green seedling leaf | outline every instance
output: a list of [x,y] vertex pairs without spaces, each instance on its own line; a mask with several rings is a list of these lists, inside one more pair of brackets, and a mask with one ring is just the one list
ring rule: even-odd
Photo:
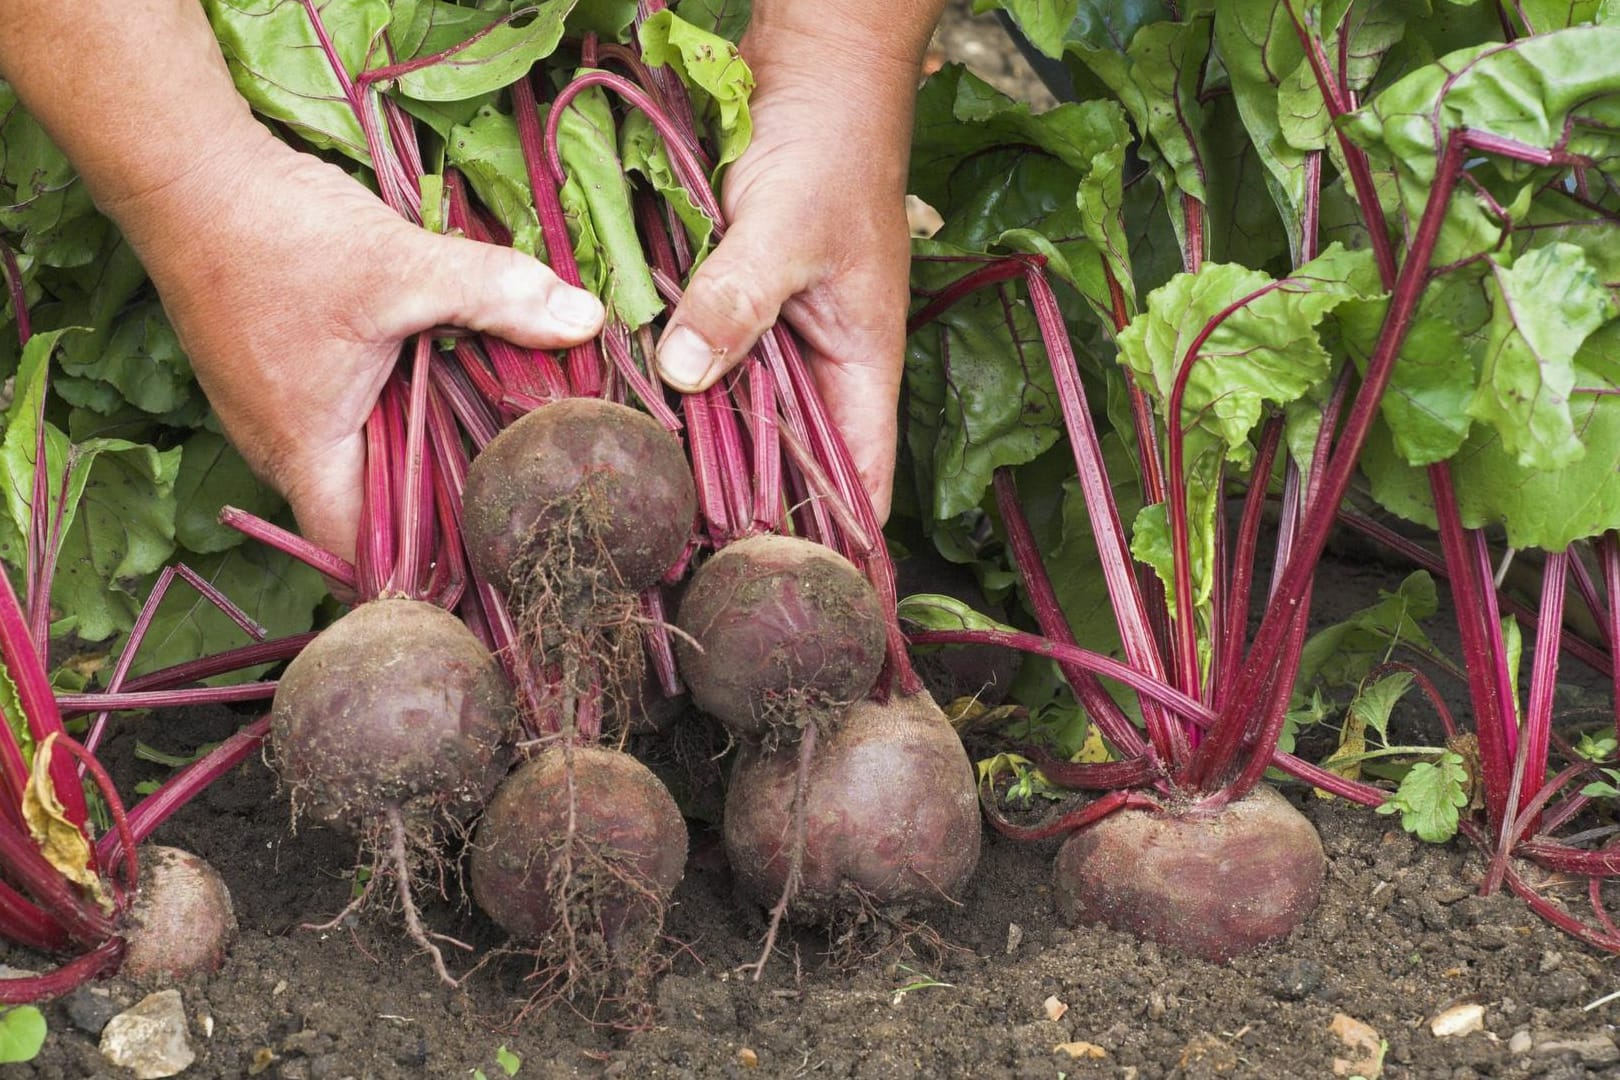
[[698,121],[710,134],[718,148],[717,167],[722,167],[739,157],[752,139],[752,124],[748,103],[755,84],[753,75],[732,41],[683,20],[668,8],[657,12],[643,22],[639,31],[644,60],[651,66],[668,65],[690,89]]
[[1583,732],[1574,747],[1575,753],[1588,761],[1601,762],[1611,760],[1620,746],[1620,742],[1612,732]]
[[[396,83],[402,95],[424,102],[460,101],[478,97],[507,86],[527,74],[534,64],[552,54],[563,36],[565,20],[573,8],[576,0],[547,0],[538,4],[525,3],[513,11],[517,17],[496,25],[498,13],[436,0],[425,0],[420,6],[433,12],[430,26],[408,59],[437,55],[466,42],[472,41],[439,61],[400,76]],[[474,36],[487,28],[487,32],[473,40]]]
[[1403,828],[1429,843],[1444,843],[1457,833],[1461,809],[1469,803],[1469,779],[1462,756],[1452,751],[1444,751],[1436,762],[1421,762],[1413,765],[1395,792],[1377,809],[1380,814],[1401,814]]
[[[317,148],[335,150],[365,165],[371,162],[364,135],[305,10],[299,0],[204,0],[203,4],[239,92],[259,114],[289,126],[304,141]],[[382,33],[389,26],[392,14],[387,0],[323,0],[318,9],[348,74],[359,73],[376,54]]]
[[43,1047],[47,1034],[46,1020],[38,1008],[30,1005],[6,1008],[0,1006],[0,1064],[26,1063],[33,1060]]
[[511,1077],[517,1075],[522,1063],[522,1058],[502,1044],[497,1051],[497,1062],[506,1076]]
[[1608,779],[1604,781],[1596,781],[1588,784],[1581,789],[1581,795],[1591,798],[1620,798],[1620,787],[1615,786],[1620,783],[1620,771],[1606,768],[1603,773]]
[[1408,672],[1398,671],[1362,688],[1350,705],[1349,714],[1356,723],[1375,732],[1381,744],[1388,741],[1388,727],[1394,707],[1415,682],[1415,676]]

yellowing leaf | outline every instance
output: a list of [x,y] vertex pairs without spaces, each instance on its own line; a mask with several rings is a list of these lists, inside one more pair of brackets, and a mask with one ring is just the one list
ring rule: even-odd
[[1099,763],[1111,760],[1112,756],[1098,728],[1093,725],[1088,731],[1085,741],[1075,753],[1070,760],[1077,763]]
[[63,807],[56,795],[50,774],[50,764],[57,734],[53,733],[38,747],[33,759],[30,777],[23,794],[22,812],[31,834],[47,861],[67,878],[82,887],[104,910],[111,911],[112,906],[99,878],[91,867],[90,845],[84,833],[67,818]]

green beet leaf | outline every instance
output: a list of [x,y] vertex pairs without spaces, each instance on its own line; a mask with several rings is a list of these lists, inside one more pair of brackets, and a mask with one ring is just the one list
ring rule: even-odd
[[691,92],[700,129],[706,129],[718,148],[717,168],[739,158],[752,139],[752,122],[748,103],[755,84],[753,75],[732,41],[680,19],[674,11],[667,9],[655,13],[639,28],[644,60],[651,66],[669,65]]
[[515,120],[491,106],[483,106],[468,124],[453,126],[446,142],[446,160],[460,170],[479,199],[512,234],[514,247],[534,255],[539,247],[539,224]]
[[[261,115],[288,125],[303,140],[316,148],[335,150],[365,165],[370,161],[364,135],[302,4],[285,0],[204,0],[204,5],[239,92]],[[369,65],[368,61],[379,55],[381,36],[392,16],[387,0],[329,0],[318,7],[339,56],[351,76]]]
[[535,63],[553,53],[563,36],[565,22],[576,0],[550,0],[537,4],[525,4],[515,9],[516,18],[497,24],[498,11],[470,8],[437,0],[429,0],[417,7],[430,13],[419,43],[398,58],[404,61],[454,51],[437,62],[401,75],[396,83],[401,94],[425,102],[460,101],[481,96],[508,85],[527,74]]

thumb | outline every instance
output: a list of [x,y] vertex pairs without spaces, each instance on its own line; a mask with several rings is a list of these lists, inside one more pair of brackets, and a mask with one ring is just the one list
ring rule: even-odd
[[384,303],[377,324],[384,337],[395,340],[437,325],[451,325],[488,333],[527,348],[563,348],[587,340],[600,331],[604,315],[601,303],[590,293],[563,283],[545,263],[513,249],[456,236],[445,236],[403,223],[390,257],[398,286]]
[[704,391],[746,356],[761,335],[776,321],[783,303],[808,286],[804,276],[785,255],[788,245],[772,243],[768,233],[749,229],[740,216],[736,225],[695,272],[657,347],[657,364],[663,381],[685,394]]

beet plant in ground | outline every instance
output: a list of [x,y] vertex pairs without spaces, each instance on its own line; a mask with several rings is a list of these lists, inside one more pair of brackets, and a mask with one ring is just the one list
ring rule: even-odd
[[[935,600],[912,603],[925,642],[997,640],[1048,658],[1027,668],[1020,687],[1037,708],[1080,711],[1113,751],[1108,764],[1041,763],[1051,782],[1105,793],[1047,827],[999,826],[1025,837],[1077,830],[1058,863],[1064,914],[1131,928],[1213,958],[1280,936],[1307,913],[1322,879],[1320,845],[1283,843],[1299,826],[1276,823],[1257,837],[1219,825],[1275,765],[1325,791],[1431,822],[1459,809],[1460,754],[1414,765],[1394,795],[1358,776],[1355,747],[1342,747],[1333,772],[1296,760],[1278,748],[1314,693],[1299,683],[1316,562],[1341,517],[1454,577],[1487,811],[1479,828],[1502,855],[1487,887],[1506,874],[1510,850],[1564,869],[1604,870],[1604,856],[1530,837],[1571,820],[1585,797],[1563,798],[1547,816],[1544,779],[1564,575],[1579,559],[1553,554],[1540,624],[1549,627],[1518,728],[1511,641],[1499,627],[1491,545],[1554,550],[1607,529],[1613,454],[1603,439],[1611,390],[1600,347],[1613,313],[1601,255],[1612,247],[1607,151],[1612,80],[1597,61],[1616,31],[1557,23],[1595,15],[1583,8],[1303,3],[1004,5],[1040,48],[1065,58],[1086,101],[1034,117],[961,72],[945,71],[923,89],[912,187],[943,212],[944,229],[919,246],[907,416],[916,515],[940,551],[958,561],[1010,562],[1038,636],[992,625]],[[1439,518],[1442,559],[1353,510],[1376,502],[1409,516]],[[1152,834],[1156,845],[1184,849],[1174,872],[1106,854]],[[1274,546],[1270,580],[1256,580],[1260,545]],[[1389,674],[1371,655],[1348,679]],[[1142,171],[1125,176],[1131,140]],[[1601,609],[1591,570],[1582,591]],[[1231,923],[1240,905],[1266,914]],[[1554,782],[1564,791],[1588,764]],[[1583,654],[1611,669],[1602,647]]]

